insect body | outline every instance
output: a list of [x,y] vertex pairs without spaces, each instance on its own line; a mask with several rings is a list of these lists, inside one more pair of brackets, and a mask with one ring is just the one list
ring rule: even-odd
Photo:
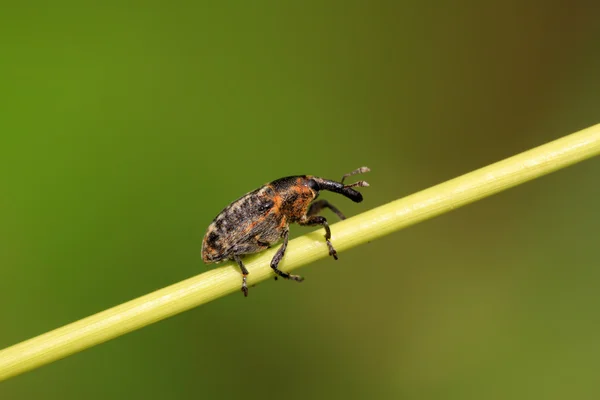
[[325,239],[329,249],[329,254],[337,260],[337,254],[330,241],[331,235],[330,229],[325,217],[317,215],[323,208],[329,208],[342,219],[346,218],[340,211],[326,200],[315,200],[322,189],[341,194],[355,202],[362,202],[362,194],[351,188],[368,186],[368,182],[362,181],[347,185],[343,183],[346,177],[370,171],[367,167],[363,167],[343,176],[340,182],[307,175],[285,177],[266,184],[258,189],[247,194],[230,204],[213,220],[204,237],[202,248],[202,257],[205,263],[216,263],[226,260],[233,260],[239,265],[243,278],[241,291],[248,296],[247,279],[248,271],[241,260],[241,256],[262,251],[283,239],[283,243],[271,261],[271,267],[278,276],[300,282],[304,279],[300,276],[292,275],[277,268],[285,253],[288,241],[290,223],[308,226],[322,225],[325,230]]

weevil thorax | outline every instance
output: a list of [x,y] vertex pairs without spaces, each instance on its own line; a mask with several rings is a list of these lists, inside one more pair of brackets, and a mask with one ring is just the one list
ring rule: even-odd
[[297,221],[304,217],[311,203],[318,195],[318,191],[311,176],[295,176],[283,178],[272,182],[268,185],[273,188],[278,198],[280,198],[279,205],[279,212],[284,216],[288,223],[292,223]]

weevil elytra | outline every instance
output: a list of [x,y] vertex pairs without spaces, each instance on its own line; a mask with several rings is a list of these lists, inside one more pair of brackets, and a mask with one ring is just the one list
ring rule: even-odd
[[279,276],[299,282],[303,280],[302,276],[292,275],[277,268],[285,253],[288,242],[290,222],[308,226],[322,225],[325,230],[325,240],[329,249],[329,255],[337,260],[337,254],[330,240],[331,236],[330,228],[325,217],[317,215],[323,208],[330,208],[341,220],[346,218],[338,209],[326,200],[314,200],[319,196],[319,191],[326,190],[338,193],[357,203],[363,200],[362,194],[351,188],[369,186],[367,182],[359,181],[345,186],[344,181],[347,177],[371,171],[366,167],[361,167],[343,176],[340,182],[307,175],[285,177],[266,184],[238,199],[221,211],[209,226],[203,240],[202,249],[202,257],[205,263],[216,263],[226,260],[233,260],[238,264],[242,274],[242,291],[246,297],[248,290],[246,277],[249,273],[242,261],[241,256],[262,251],[283,239],[283,243],[274,256],[270,265],[276,274],[275,279]]

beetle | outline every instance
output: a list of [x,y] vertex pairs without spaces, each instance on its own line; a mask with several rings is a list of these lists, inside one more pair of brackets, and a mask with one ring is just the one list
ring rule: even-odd
[[242,261],[241,256],[262,251],[283,239],[283,243],[269,264],[277,276],[299,282],[303,281],[303,277],[282,271],[278,267],[287,249],[289,234],[289,223],[295,223],[306,226],[322,225],[325,230],[325,240],[329,249],[329,255],[338,260],[337,253],[331,242],[331,231],[326,218],[317,214],[325,208],[330,208],[342,221],[346,217],[334,206],[326,200],[315,200],[321,191],[325,190],[338,193],[359,204],[363,199],[362,194],[351,188],[370,186],[366,181],[359,181],[345,186],[344,181],[347,177],[371,171],[366,167],[361,167],[343,176],[340,182],[308,175],[284,177],[268,183],[233,202],[219,213],[209,226],[203,239],[201,256],[205,263],[217,263],[227,260],[236,261],[242,273],[242,290],[244,297],[248,295],[247,279],[248,271]]

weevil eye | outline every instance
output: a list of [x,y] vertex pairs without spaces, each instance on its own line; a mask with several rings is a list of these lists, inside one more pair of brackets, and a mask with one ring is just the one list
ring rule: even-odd
[[313,191],[318,192],[320,189],[319,184],[313,179],[309,179],[307,184],[309,188],[311,188]]

